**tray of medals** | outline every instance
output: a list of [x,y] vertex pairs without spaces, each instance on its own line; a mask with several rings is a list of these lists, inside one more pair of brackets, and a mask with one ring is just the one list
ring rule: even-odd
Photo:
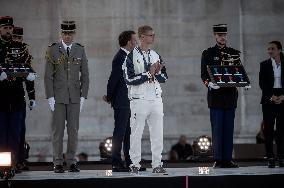
[[31,67],[30,65],[26,63],[22,64],[18,63],[1,63],[0,66],[0,71],[4,71],[8,76],[15,77],[25,77],[30,73],[35,73],[35,72]]
[[210,65],[212,66],[207,66],[207,69],[212,82],[216,84],[221,87],[244,87],[250,85],[250,82],[246,72],[243,66],[241,65],[223,65],[225,66],[217,65]]

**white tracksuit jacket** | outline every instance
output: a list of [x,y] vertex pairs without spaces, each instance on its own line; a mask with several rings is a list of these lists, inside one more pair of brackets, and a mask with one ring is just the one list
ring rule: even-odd
[[[151,77],[149,70],[150,70],[150,65],[155,63],[159,60],[161,63],[162,61],[161,57],[155,51],[151,50],[144,52],[138,47],[135,47],[127,56],[123,65],[125,82],[128,86],[128,95],[130,100],[131,116],[130,122],[131,126],[130,147],[130,155],[133,165],[140,168],[141,154],[141,140],[146,120],[149,127],[152,156],[152,167],[154,168],[162,164],[161,162],[163,146],[163,106],[161,94],[162,94],[160,83],[163,83],[168,79],[165,66],[163,66],[160,72],[155,75],[154,82],[150,83],[148,82]],[[150,89],[154,87],[154,90]]]

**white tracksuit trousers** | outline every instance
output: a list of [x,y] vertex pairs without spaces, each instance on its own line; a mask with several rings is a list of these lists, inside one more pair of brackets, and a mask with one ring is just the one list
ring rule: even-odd
[[141,141],[144,128],[146,120],[149,127],[151,147],[152,157],[152,168],[162,165],[161,158],[162,160],[163,140],[163,105],[162,98],[155,98],[154,100],[134,99],[130,101],[131,115],[130,124],[131,128],[130,143],[130,157],[134,166],[140,168],[141,154]]

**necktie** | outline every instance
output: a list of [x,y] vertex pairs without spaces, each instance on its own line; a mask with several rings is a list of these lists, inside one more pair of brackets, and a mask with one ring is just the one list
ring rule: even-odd
[[67,54],[69,58],[70,49],[71,48],[67,47]]

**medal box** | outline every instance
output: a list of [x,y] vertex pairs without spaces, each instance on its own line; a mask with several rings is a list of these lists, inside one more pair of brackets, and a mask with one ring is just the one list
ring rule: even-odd
[[244,87],[250,85],[250,82],[246,72],[243,66],[241,65],[223,65],[225,66],[217,65],[209,65],[211,66],[207,66],[207,69],[212,82],[216,84],[221,87]]

